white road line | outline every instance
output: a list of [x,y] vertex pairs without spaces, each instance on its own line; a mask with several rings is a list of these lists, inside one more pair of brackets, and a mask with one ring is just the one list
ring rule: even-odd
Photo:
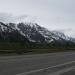
[[75,69],[75,65],[74,67],[72,67],[65,69],[59,71],[49,74],[50,75],[59,75],[72,70]]
[[15,75],[27,75],[28,74],[37,72],[42,71],[47,69],[56,68],[54,67],[59,67],[70,64],[75,63],[75,61],[70,61],[72,62],[66,62],[68,63],[61,64],[54,66],[41,69],[29,71],[30,72],[20,73]]

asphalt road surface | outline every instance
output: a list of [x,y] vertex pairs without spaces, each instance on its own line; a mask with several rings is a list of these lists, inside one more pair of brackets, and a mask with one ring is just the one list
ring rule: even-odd
[[74,51],[72,52],[66,52],[54,53],[42,54],[30,55],[26,55],[12,56],[0,56],[0,75],[75,75],[75,53]]

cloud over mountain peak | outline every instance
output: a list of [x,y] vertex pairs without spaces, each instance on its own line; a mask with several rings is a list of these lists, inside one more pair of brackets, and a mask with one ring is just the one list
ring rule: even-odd
[[35,22],[36,18],[29,15],[25,15],[15,16],[10,13],[0,13],[0,22],[9,23],[11,22],[12,23],[25,22]]

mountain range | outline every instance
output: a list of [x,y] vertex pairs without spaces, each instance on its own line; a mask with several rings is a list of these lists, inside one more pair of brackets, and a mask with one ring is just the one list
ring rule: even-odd
[[31,22],[25,23],[16,23],[18,24],[14,23],[6,23],[0,22],[0,41],[5,42],[3,41],[7,41],[14,42],[12,41],[19,42],[31,42],[46,43],[53,43],[51,42],[57,43],[55,42],[62,43],[67,43],[65,42],[75,43],[75,39],[71,37],[66,36],[64,33],[56,31],[51,31],[41,26],[36,23],[29,23]]

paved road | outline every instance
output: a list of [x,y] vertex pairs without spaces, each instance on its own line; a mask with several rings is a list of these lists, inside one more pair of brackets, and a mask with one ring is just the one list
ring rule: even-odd
[[[53,72],[54,71],[56,71],[56,69],[59,73],[58,69],[59,71],[61,68],[62,73],[64,68],[65,69],[64,63],[65,65],[69,65],[65,68],[68,68],[68,70],[72,70],[71,66],[75,66],[75,52],[62,52],[60,53],[53,53],[49,54],[51,53],[47,54],[43,54],[29,55],[14,56],[5,56],[7,57],[3,56],[4,57],[0,56],[0,75],[25,75],[25,73],[34,72],[32,71],[37,71],[49,68],[49,70],[48,73],[49,71],[55,73],[57,72]],[[60,66],[64,66],[64,67],[60,67]],[[50,70],[50,67],[52,69]],[[47,74],[42,74],[45,75]],[[48,74],[51,75],[53,74]]]
[[75,75],[75,69],[73,69],[67,72],[65,72],[59,75]]

